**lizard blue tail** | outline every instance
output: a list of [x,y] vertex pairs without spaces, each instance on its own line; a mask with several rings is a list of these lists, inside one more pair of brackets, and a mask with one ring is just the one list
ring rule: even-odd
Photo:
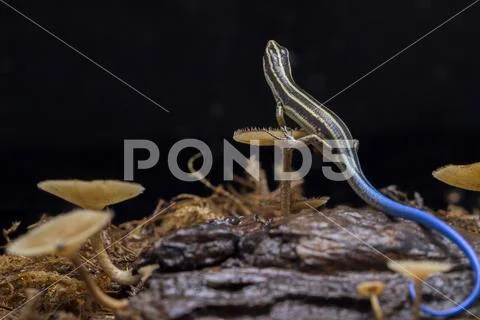
[[[449,317],[457,315],[465,311],[474,304],[480,295],[480,263],[476,253],[472,246],[455,230],[446,223],[438,218],[424,211],[396,202],[385,196],[375,189],[371,185],[362,175],[354,175],[349,181],[350,184],[360,197],[365,201],[374,207],[385,212],[394,217],[399,217],[414,221],[438,232],[457,245],[457,246],[465,255],[468,259],[473,272],[474,279],[473,284],[473,288],[469,296],[460,303],[455,302],[456,306],[447,310],[437,310],[424,305],[421,306],[422,312],[428,315],[438,317]],[[413,283],[409,287],[412,298],[415,298],[416,293]]]

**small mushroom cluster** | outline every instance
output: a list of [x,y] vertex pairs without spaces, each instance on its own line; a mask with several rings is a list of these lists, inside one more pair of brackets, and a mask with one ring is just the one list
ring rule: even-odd
[[126,299],[119,300],[109,296],[102,291],[91,277],[81,260],[79,254],[80,248],[89,240],[99,264],[106,274],[113,280],[122,285],[134,285],[153,271],[156,266],[145,267],[134,276],[130,270],[122,270],[116,267],[110,258],[103,243],[102,232],[110,222],[113,216],[112,212],[105,210],[106,207],[135,197],[145,190],[140,184],[111,180],[96,180],[92,181],[70,180],[48,180],[38,184],[39,188],[83,208],[74,210],[68,213],[59,215],[35,227],[24,235],[9,243],[6,251],[11,254],[31,257],[49,255],[56,255],[68,258],[76,267],[91,294],[99,303],[108,308],[117,310],[125,308],[128,304]]
[[[422,299],[422,288],[428,278],[434,274],[449,271],[452,267],[452,265],[448,263],[424,260],[397,260],[399,261],[390,260],[387,264],[388,268],[397,273],[401,274],[413,283],[410,288],[413,293],[413,287],[415,294],[413,304],[413,319],[420,319],[420,306]],[[364,281],[359,284],[356,289],[359,296],[370,299],[373,312],[376,320],[380,320],[384,319],[384,315],[380,305],[378,297],[383,293],[385,286],[381,281]]]

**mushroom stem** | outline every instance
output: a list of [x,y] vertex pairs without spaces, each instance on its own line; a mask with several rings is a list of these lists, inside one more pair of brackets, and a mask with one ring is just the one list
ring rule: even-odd
[[358,284],[356,289],[360,296],[364,297],[368,297],[370,300],[371,307],[375,316],[375,320],[383,320],[383,312],[380,305],[379,301],[378,296],[382,294],[384,290],[385,286],[382,282],[378,281],[365,281],[359,284]]
[[83,280],[85,281],[87,288],[96,300],[102,305],[110,309],[116,310],[126,308],[128,305],[128,299],[123,299],[119,300],[111,297],[104,293],[91,277],[88,271],[84,266],[80,259],[79,260],[78,254],[70,258],[72,262],[77,268]]
[[388,268],[403,275],[407,278],[414,282],[414,288],[415,292],[411,295],[415,297],[412,307],[413,315],[413,319],[419,319],[420,315],[420,307],[422,299],[422,287],[423,283],[431,274],[441,272],[448,272],[452,267],[452,265],[448,263],[437,262],[425,260],[425,261],[400,260],[398,261],[390,260],[387,264]]
[[102,268],[107,275],[113,280],[120,284],[125,285],[134,285],[138,283],[141,279],[141,275],[133,275],[130,270],[124,270],[120,269],[114,265],[109,256],[103,244],[101,236],[101,232],[99,232],[91,237],[91,243],[94,250],[99,263]]
[[372,295],[370,298],[371,305],[375,315],[375,319],[378,320],[383,320],[383,312],[380,305],[379,300],[377,295]]
[[413,303],[413,319],[417,320],[418,319],[420,318],[420,307],[422,300],[422,284],[423,286],[422,280],[418,279],[416,279],[415,282],[415,299]]
[[[281,211],[283,216],[290,215],[291,211],[291,180],[281,180],[280,184],[281,196]],[[283,172],[290,172],[292,168],[292,148],[283,148]]]

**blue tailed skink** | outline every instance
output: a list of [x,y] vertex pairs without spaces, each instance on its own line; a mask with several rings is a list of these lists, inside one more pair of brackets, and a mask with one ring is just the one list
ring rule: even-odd
[[[272,91],[277,105],[276,113],[278,123],[282,128],[286,128],[285,115],[296,123],[309,133],[316,136],[323,141],[333,140],[338,141],[353,140],[350,131],[343,121],[337,115],[298,86],[293,79],[291,72],[291,68],[288,50],[272,40],[267,44],[263,60],[264,73],[268,84]],[[394,201],[381,193],[371,185],[362,172],[358,158],[356,148],[342,148],[340,152],[343,157],[341,170],[346,169],[349,174],[348,183],[357,194],[367,203],[373,207],[395,217],[399,217],[415,221],[430,229],[435,230],[455,243],[468,259],[473,270],[474,286],[469,296],[463,301],[451,309],[445,310],[436,310],[424,305],[421,306],[421,311],[430,316],[447,317],[459,314],[474,304],[480,293],[480,264],[475,251],[469,243],[455,230],[446,223],[429,213]],[[417,294],[412,283],[409,290],[413,297]],[[285,129],[288,138],[288,131]]]

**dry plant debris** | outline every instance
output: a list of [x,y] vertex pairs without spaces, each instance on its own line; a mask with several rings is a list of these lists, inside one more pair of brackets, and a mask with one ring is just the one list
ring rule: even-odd
[[[181,194],[172,199],[174,205],[165,210],[169,204],[161,200],[154,213],[159,213],[160,224],[156,229],[158,236],[162,236],[169,232],[216,219],[221,219],[226,217],[247,216],[256,215],[263,220],[282,216],[281,204],[281,190],[280,186],[271,191],[268,185],[268,178],[264,170],[260,166],[257,159],[253,157],[249,160],[251,165],[259,167],[259,181],[248,175],[244,177],[234,176],[234,183],[225,186],[221,185],[215,186],[204,177],[199,177],[200,181],[213,193],[208,197],[201,197],[189,194]],[[303,194],[303,180],[292,181],[291,192],[292,202],[291,213],[296,214],[305,209],[318,208],[326,204],[329,198],[325,197],[306,198]],[[197,154],[189,160],[189,171],[194,172],[194,162],[202,154]]]
[[[103,239],[113,263],[121,268],[129,268],[145,249],[150,247],[156,241],[171,231],[213,220],[239,216],[256,216],[264,220],[281,216],[280,203],[280,192],[278,188],[269,190],[265,171],[260,169],[261,180],[257,181],[251,177],[235,177],[234,184],[225,186],[221,185],[215,186],[202,176],[201,182],[213,191],[210,196],[204,197],[188,194],[180,194],[169,202],[160,200],[156,209],[152,215],[140,220],[129,221],[119,225],[110,225],[104,230]],[[104,319],[113,316],[111,312],[92,302],[86,290],[84,282],[80,280],[78,272],[71,272],[75,269],[68,259],[56,256],[34,257],[27,257],[0,255],[0,315],[4,315],[22,305],[27,300],[26,289],[37,289],[41,294],[36,298],[40,314],[69,319],[77,315],[84,317],[100,318]],[[125,288],[110,279],[94,261],[94,250],[89,242],[80,249],[80,254],[89,272],[102,290],[113,296],[125,297],[128,293],[133,294],[139,290],[142,284]],[[292,187],[292,213],[297,213],[310,206],[319,207],[327,203],[328,197],[308,199],[303,196],[302,181],[296,181]],[[17,222],[4,232],[5,242],[10,242],[11,235],[18,226]],[[51,219],[51,215],[43,214],[38,222],[27,229],[38,227]],[[13,319],[20,317],[22,312],[16,311],[9,315]],[[190,167],[193,172],[193,163],[196,158],[191,158]],[[66,184],[70,186],[78,186],[78,182]],[[50,186],[41,185],[42,189],[48,189]],[[105,193],[105,189],[100,189],[100,193]],[[84,201],[75,198],[75,202]]]
[[[65,214],[59,215],[31,230],[8,244],[6,249],[8,253],[19,256],[34,257],[56,255],[64,257],[70,260],[75,267],[74,271],[78,271],[90,294],[102,305],[110,309],[114,310],[125,309],[128,305],[128,300],[124,299],[118,300],[104,293],[92,278],[79,253],[80,248],[91,238],[95,241],[92,237],[109,224],[113,216],[110,212],[101,211],[83,210],[78,209]],[[27,307],[32,307],[31,303],[38,301],[38,297],[43,291],[26,299]],[[59,282],[54,282],[50,287],[56,286]],[[29,292],[36,289],[28,288]],[[60,289],[55,292],[61,292]]]
[[446,210],[438,210],[438,214],[441,218],[445,220],[450,224],[466,233],[474,234],[476,235],[480,234],[480,214],[475,210],[471,213],[464,208],[458,205],[449,205]]

